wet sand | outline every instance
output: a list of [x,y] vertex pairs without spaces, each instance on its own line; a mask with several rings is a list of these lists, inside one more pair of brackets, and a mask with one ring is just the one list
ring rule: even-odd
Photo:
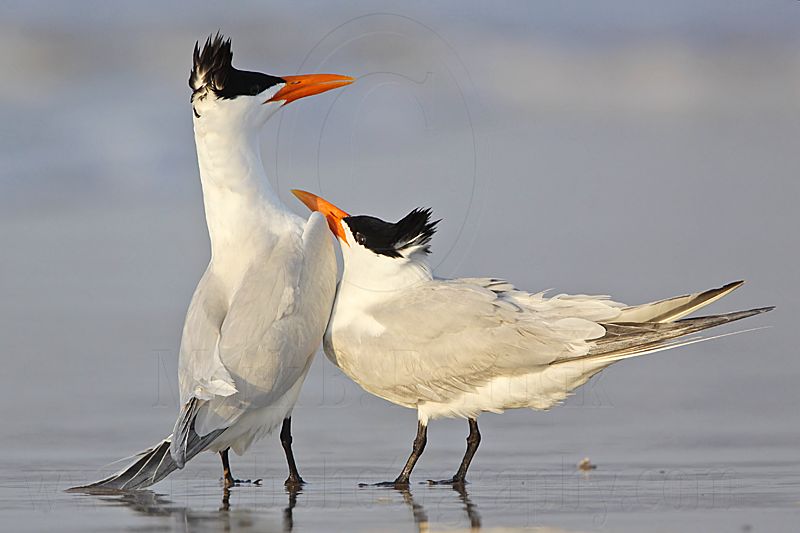
[[3,465],[4,473],[15,468],[30,468],[28,475],[4,475],[0,504],[5,526],[17,531],[57,530],[62,531],[346,531],[511,530],[537,528],[546,531],[794,531],[800,511],[797,489],[800,473],[794,465],[757,462],[737,465],[734,472],[729,464],[707,465],[662,465],[653,469],[647,465],[609,464],[586,475],[566,465],[499,475],[477,469],[466,489],[426,485],[423,480],[406,490],[356,486],[366,478],[341,468],[329,476],[318,464],[306,468],[307,487],[295,492],[284,489],[280,475],[261,486],[240,486],[225,491],[215,478],[217,465],[191,465],[192,475],[179,475],[149,490],[129,493],[89,495],[64,493],[62,480],[74,476],[74,464],[62,470],[24,465]]
[[[749,440],[742,425],[722,422],[722,413],[677,411],[648,419],[620,393],[608,393],[618,401],[616,406],[580,405],[577,399],[553,413],[512,412],[481,417],[483,444],[476,457],[465,490],[426,484],[427,479],[443,479],[456,467],[463,449],[466,425],[457,421],[433,421],[428,446],[415,472],[409,491],[358,486],[359,482],[373,483],[393,478],[403,462],[413,436],[413,413],[363,396],[321,370],[328,362],[316,361],[310,380],[313,388],[295,414],[295,448],[302,473],[308,484],[296,493],[283,488],[286,471],[279,445],[274,435],[257,444],[249,454],[231,459],[235,475],[242,478],[264,478],[262,486],[239,486],[227,491],[221,487],[218,457],[203,453],[181,470],[147,491],[89,495],[63,492],[67,487],[94,479],[111,470],[98,467],[134,450],[130,442],[146,445],[144,438],[170,419],[168,408],[151,409],[149,418],[132,413],[119,419],[133,424],[88,441],[74,432],[46,435],[27,448],[13,447],[0,463],[0,510],[5,526],[19,532],[52,529],[67,531],[425,531],[447,530],[636,531],[794,531],[800,515],[800,469],[794,459],[795,428],[775,431],[765,439]],[[353,400],[344,405],[326,405],[320,380],[325,380]],[[587,472],[579,470],[578,463],[587,455],[598,468]]]

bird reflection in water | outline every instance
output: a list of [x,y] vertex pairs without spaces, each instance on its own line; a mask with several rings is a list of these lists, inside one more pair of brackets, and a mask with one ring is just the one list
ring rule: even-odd
[[[290,533],[294,528],[294,520],[293,511],[303,490],[286,488],[287,502],[281,513],[281,526],[276,527],[275,514],[260,506],[248,506],[236,503],[235,493],[237,489],[223,488],[222,498],[217,510],[200,510],[176,503],[163,495],[149,490],[129,491],[116,491],[110,490],[86,492],[98,498],[101,502],[109,505],[126,507],[137,513],[151,517],[162,517],[170,519],[170,523],[163,529],[169,531],[224,531],[238,533],[281,530]],[[440,486],[423,489],[428,494],[452,494],[451,490],[455,493],[454,498],[446,498],[436,503],[448,505],[457,502],[466,515],[471,531],[479,531],[481,527],[481,518],[464,485],[454,485],[449,488]],[[403,503],[411,512],[416,527],[419,532],[426,532],[430,530],[429,515],[424,506],[416,500],[408,487],[394,489],[401,495]],[[160,531],[159,527],[152,527],[151,531]],[[234,500],[231,504],[232,495]]]
[[481,518],[474,503],[471,500],[463,484],[458,484],[453,486],[453,490],[457,492],[462,503],[463,503],[464,509],[470,522],[471,529],[477,532],[481,527]]
[[[420,533],[429,531],[429,521],[428,514],[422,504],[418,503],[414,498],[408,487],[394,489],[402,495],[404,503],[408,506],[411,511],[417,529]],[[451,485],[452,490],[458,494],[458,498],[462,505],[470,524],[471,531],[479,531],[481,528],[481,518],[475,505],[470,498],[465,486],[462,484]]]
[[[97,497],[102,503],[129,508],[137,513],[152,517],[168,517],[174,519],[169,530],[202,531],[222,531],[240,533],[255,531],[275,531],[274,514],[263,513],[265,509],[231,506],[231,490],[224,487],[220,505],[217,511],[196,510],[186,506],[177,504],[163,495],[149,490],[127,491],[108,490],[83,492]],[[289,500],[282,512],[282,531],[287,532],[292,531],[294,526],[293,511],[297,503],[297,496],[303,491],[298,488],[285,488]]]

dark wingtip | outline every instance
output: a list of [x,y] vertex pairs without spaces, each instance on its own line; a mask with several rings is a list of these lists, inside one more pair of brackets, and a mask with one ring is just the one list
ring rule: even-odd
[[745,280],[738,280],[726,284],[721,288],[724,289],[737,288],[741,286],[745,283]]
[[736,320],[770,312],[776,308],[776,306],[765,306],[767,307],[755,308],[751,309],[737,312],[729,313],[730,317],[735,317],[734,320]]
[[[773,310],[776,306],[769,306],[767,307],[757,308],[740,311],[737,311],[723,314],[717,316],[724,318],[729,322],[735,321],[766,313]],[[686,320],[692,320],[690,319],[683,319]],[[703,316],[698,318],[704,318]]]

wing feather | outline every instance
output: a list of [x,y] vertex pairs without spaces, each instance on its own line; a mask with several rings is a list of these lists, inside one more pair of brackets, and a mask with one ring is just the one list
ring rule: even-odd
[[194,398],[207,400],[219,394],[230,394],[236,391],[233,379],[219,358],[219,346],[220,330],[228,310],[223,289],[210,265],[201,279],[190,303],[183,331],[179,359],[179,381],[181,405],[185,406]]
[[718,288],[691,294],[625,308],[615,321],[632,323],[645,322],[657,322],[662,323],[676,321],[720,299],[744,284],[744,281],[735,281]]
[[[368,391],[392,402],[409,407],[419,407],[427,402],[444,403],[463,400],[464,393],[492,394],[492,387],[510,383],[506,378],[534,376],[558,376],[559,387],[540,397],[529,396],[538,385],[524,381],[531,390],[519,391],[510,405],[544,408],[565,397],[568,393],[614,361],[693,342],[675,340],[689,334],[765,312],[770,308],[688,319],[681,317],[720,298],[740,285],[735,283],[713,290],[630,308],[603,296],[560,294],[552,297],[520,291],[502,280],[483,278],[466,278],[453,280],[436,279],[376,297],[366,292],[346,296],[353,303],[340,322],[335,311],[326,338],[326,354],[350,377]],[[471,407],[479,410],[497,408],[490,403]]]
[[232,424],[247,410],[272,405],[285,395],[304,376],[321,341],[334,298],[336,278],[336,260],[327,224],[321,214],[313,213],[302,231],[283,236],[268,256],[254,263],[236,292],[221,328],[219,343],[219,358],[232,377],[237,393],[226,396],[218,395],[208,401],[198,412],[195,429],[201,435]]
[[398,292],[397,296],[366,308],[364,313],[385,328],[380,334],[369,336],[367,349],[358,349],[367,334],[352,327],[332,331],[330,351],[337,351],[337,346],[350,347],[345,357],[332,357],[349,375],[370,392],[402,405],[412,406],[425,401],[439,402],[476,389],[496,376],[527,373],[546,366],[561,358],[579,356],[588,353],[590,340],[604,336],[606,330],[594,320],[598,318],[611,319],[617,316],[621,305],[609,301],[606,297],[566,296],[547,298],[518,291],[506,282],[493,279],[472,278],[456,280],[435,280]]

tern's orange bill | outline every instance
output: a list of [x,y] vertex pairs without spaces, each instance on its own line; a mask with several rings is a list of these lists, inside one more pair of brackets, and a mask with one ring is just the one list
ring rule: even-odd
[[317,211],[325,216],[331,231],[343,242],[347,243],[346,235],[342,223],[342,219],[350,216],[349,214],[324,199],[309,192],[295,189],[290,191],[312,211]]
[[272,98],[266,102],[276,102],[283,101],[284,105],[301,98],[314,95],[351,84],[356,80],[352,77],[333,74],[312,74],[308,75],[282,76],[286,83]]

